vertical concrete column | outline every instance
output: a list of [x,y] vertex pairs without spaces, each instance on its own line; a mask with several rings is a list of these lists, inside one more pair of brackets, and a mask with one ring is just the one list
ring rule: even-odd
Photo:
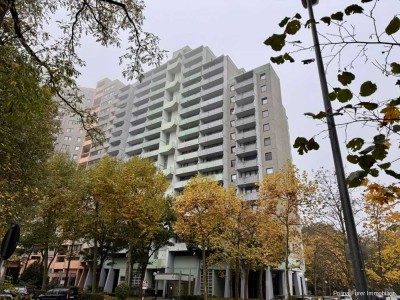
[[230,283],[231,271],[228,265],[227,267],[226,265],[225,270],[225,279],[224,294],[224,298],[230,298]]
[[301,284],[301,277],[299,272],[294,272],[294,294],[297,295],[302,295]]
[[108,275],[106,279],[104,288],[104,292],[108,293],[112,293],[114,280],[115,276],[115,270],[112,268],[111,268],[108,273]]
[[266,276],[265,288],[266,292],[266,300],[272,300],[274,297],[273,288],[272,275],[270,267],[269,267],[265,270]]
[[301,281],[303,288],[303,294],[306,295],[308,294],[308,290],[307,283],[304,276],[301,277]]
[[86,277],[86,278],[83,289],[86,290],[88,290],[88,287],[92,285],[92,281],[93,275],[92,269],[90,268]]
[[106,271],[103,267],[100,272],[99,280],[98,285],[99,289],[101,287],[104,287],[106,278]]

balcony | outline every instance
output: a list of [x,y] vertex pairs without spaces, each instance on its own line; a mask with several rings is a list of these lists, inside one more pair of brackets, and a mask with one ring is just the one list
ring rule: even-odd
[[157,158],[158,154],[158,149],[151,151],[142,153],[140,156],[143,158]]
[[171,92],[174,91],[178,91],[180,87],[180,83],[177,79],[171,82],[168,82],[165,86],[165,88],[166,90]]
[[223,159],[219,159],[215,160],[201,163],[198,164],[198,170],[202,172],[207,172],[215,170],[220,169],[223,167]]
[[171,166],[168,167],[162,170],[163,173],[166,178],[171,179],[173,174],[173,167]]
[[159,107],[162,107],[165,99],[164,97],[160,97],[162,98],[158,98],[149,102],[148,104],[149,110],[155,109]]
[[128,137],[127,142],[129,145],[134,144],[136,144],[142,142],[144,138],[144,133],[145,132],[134,135]]
[[182,126],[188,127],[199,124],[199,116],[197,115],[187,118],[183,119],[181,119],[179,123],[180,127],[184,127]]
[[199,135],[199,126],[195,126],[195,127],[184,130],[182,130],[178,133],[178,137],[182,139],[188,139],[196,137],[200,136]]
[[201,93],[203,99],[208,99],[216,97],[223,94],[223,89],[224,85],[222,84],[215,86],[211,88],[205,89],[202,90]]
[[161,126],[161,130],[167,132],[172,132],[176,131],[177,126],[179,123],[178,119],[175,118],[170,121],[166,123],[165,123]]
[[222,95],[206,100],[202,100],[201,104],[201,108],[204,109],[208,109],[208,110],[216,108],[222,106],[223,96]]
[[251,201],[256,200],[258,199],[258,195],[257,192],[251,192],[253,193],[249,193],[243,194],[243,198],[247,201]]
[[241,177],[237,178],[236,183],[237,186],[248,186],[253,185],[257,182],[259,181],[258,174],[257,175],[253,175],[246,177]]
[[183,151],[188,151],[192,149],[198,149],[199,143],[199,141],[196,137],[195,139],[184,142],[179,143],[178,146],[178,150]]
[[214,121],[205,124],[201,124],[199,128],[201,133],[220,130],[224,129],[223,128],[223,120],[221,119]]
[[236,141],[242,143],[250,142],[251,141],[255,141],[256,139],[256,130],[254,129],[250,129],[252,130],[244,131],[236,133]]
[[242,172],[247,171],[253,170],[258,168],[258,163],[257,159],[252,159],[250,160],[244,161],[240,161],[236,162],[236,169]]
[[190,153],[179,155],[177,156],[176,161],[180,163],[186,163],[196,161],[198,160],[198,153],[199,152],[195,151]]
[[156,99],[163,96],[165,93],[165,89],[166,88],[162,87],[158,89],[149,93],[149,98],[152,99]]
[[238,93],[242,93],[251,90],[253,90],[254,86],[254,82],[252,77],[241,82],[236,84],[235,87],[235,91]]
[[186,176],[192,174],[197,173],[198,168],[197,164],[195,164],[190,166],[178,168],[175,170],[175,174],[181,176]]
[[143,149],[148,150],[148,149],[152,149],[153,151],[153,148],[157,147],[157,149],[160,143],[160,138],[157,138],[155,139],[143,142]]
[[210,147],[212,148],[203,149],[198,151],[198,155],[199,157],[203,157],[208,156],[214,154],[222,154],[223,152],[223,145],[218,145],[220,146]]
[[196,82],[201,81],[201,77],[202,73],[200,72],[198,72],[190,76],[184,78],[182,82],[182,84],[186,87],[188,85],[192,84]]
[[170,101],[164,101],[163,109],[169,112],[176,110],[177,110],[178,104],[178,102],[176,98]]
[[201,52],[186,58],[184,58],[182,62],[186,68],[189,67],[190,67],[202,61],[202,59],[203,53]]
[[254,91],[251,90],[251,91],[246,92],[242,94],[239,94],[235,96],[235,101],[237,105],[244,105],[255,102],[254,101]]
[[189,96],[194,94],[200,92],[201,88],[201,82],[200,82],[198,83],[197,83],[190,85],[187,87],[183,89],[182,88],[181,94],[185,96]]
[[202,111],[200,114],[200,119],[204,122],[209,122],[213,120],[216,120],[221,119],[222,121],[223,115],[223,107],[219,107],[214,109],[206,111]]
[[138,144],[128,147],[125,149],[125,153],[130,156],[140,154],[142,151],[142,144],[140,144],[142,143]]
[[161,117],[151,120],[147,120],[145,124],[145,127],[149,129],[153,129],[157,127],[160,127],[163,120],[164,120],[162,116]]
[[256,116],[252,115],[245,118],[241,118],[235,121],[235,125],[236,129],[241,130],[248,128],[255,127],[255,117]]
[[174,153],[176,148],[176,143],[171,143],[171,144],[160,146],[159,151],[159,153],[165,155],[169,155]]
[[142,115],[140,114],[146,113],[148,107],[148,103],[147,102],[139,106],[133,106],[132,113],[135,116]]
[[130,126],[129,133],[134,134],[135,134],[139,133],[143,131],[145,127],[145,123],[140,123],[135,125],[131,127]]
[[236,116],[239,118],[241,118],[247,115],[254,115],[255,111],[255,108],[254,103],[250,103],[242,106],[238,106],[238,104],[235,109]]
[[177,62],[171,63],[167,66],[167,70],[175,73],[179,71],[180,70],[182,65],[180,60],[175,61]]
[[160,107],[155,109],[153,109],[148,111],[147,113],[147,117],[152,118],[156,117],[160,117],[162,114],[163,110],[163,106]]
[[211,88],[211,87],[216,85],[224,83],[223,82],[223,73],[219,73],[219,74],[214,75],[202,81],[202,87],[205,89]]
[[199,103],[201,99],[201,92],[185,97],[181,100],[181,103],[182,107],[187,107],[191,105]]
[[217,142],[220,141],[222,142],[223,140],[223,132],[218,132],[213,134],[205,136],[199,138],[199,144],[209,145]]
[[174,188],[178,190],[182,190],[187,184],[189,180],[184,180],[177,182],[174,184]]
[[240,146],[236,148],[236,155],[240,157],[244,156],[245,155],[250,156],[248,155],[253,155],[257,153],[257,147],[256,143],[252,144],[243,146]]
[[159,137],[160,133],[160,128],[156,128],[152,130],[147,130],[142,133],[143,137],[147,139],[151,139],[157,136]]
[[205,78],[210,77],[214,75],[222,72],[224,66],[223,61],[211,66],[203,69],[203,77]]
[[190,116],[197,115],[199,114],[200,110],[200,104],[196,104],[191,106],[190,106],[181,110],[180,113],[181,116],[185,118]]

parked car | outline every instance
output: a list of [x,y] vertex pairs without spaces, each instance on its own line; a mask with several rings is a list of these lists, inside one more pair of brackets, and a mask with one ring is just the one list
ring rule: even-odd
[[14,298],[12,294],[10,293],[2,292],[4,293],[0,293],[0,300],[13,300]]
[[78,289],[77,287],[73,287],[71,288],[55,288],[48,291],[44,294],[39,295],[38,298],[40,300],[75,300],[79,298]]

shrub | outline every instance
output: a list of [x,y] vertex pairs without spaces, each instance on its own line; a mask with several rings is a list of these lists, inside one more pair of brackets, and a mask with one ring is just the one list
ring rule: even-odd
[[124,283],[122,283],[116,287],[115,292],[115,296],[120,300],[124,300],[134,295],[133,294],[133,293],[129,287],[128,284]]
[[82,300],[104,300],[104,295],[103,293],[99,293],[83,292],[82,294],[81,292],[79,299]]

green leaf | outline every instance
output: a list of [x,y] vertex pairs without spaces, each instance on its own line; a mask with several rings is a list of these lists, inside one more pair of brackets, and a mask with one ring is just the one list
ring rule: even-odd
[[369,102],[361,102],[358,104],[364,107],[368,110],[373,110],[377,108],[378,108],[378,104]]
[[388,169],[391,165],[391,163],[389,162],[386,163],[378,165],[381,169]]
[[303,64],[309,64],[315,61],[315,59],[314,58],[310,59],[302,60]]
[[385,135],[381,134],[377,135],[374,138],[374,143],[377,144],[384,144],[386,140],[386,139]]
[[331,101],[333,101],[337,99],[337,95],[336,92],[332,92],[328,94],[328,99]]
[[362,3],[365,3],[373,1],[374,0],[361,0]]
[[296,13],[295,17],[294,15],[294,18],[301,19],[302,17],[299,13]]
[[400,125],[394,125],[392,129],[394,132],[400,132]]
[[379,175],[379,170],[378,170],[375,168],[371,168],[369,172],[369,174],[370,174],[374,177],[378,177]]
[[347,102],[352,99],[353,95],[351,91],[347,89],[340,89],[337,93],[337,98],[341,103]]
[[376,84],[375,84],[370,81],[367,81],[363,83],[360,88],[360,95],[364,97],[370,96],[371,95],[376,92],[377,88]]
[[364,144],[364,140],[361,138],[354,138],[348,142],[346,146],[352,150],[353,151],[357,151],[361,149]]
[[347,158],[348,161],[353,164],[357,164],[358,162],[358,156],[356,155],[348,155]]
[[373,155],[363,155],[358,158],[358,163],[361,168],[367,171],[376,163],[376,160]]
[[343,16],[344,16],[343,12],[340,11],[331,15],[331,19],[338,21],[343,21]]
[[284,55],[280,55],[276,57],[272,57],[270,58],[271,62],[275,63],[276,64],[283,64],[285,61],[284,57],[282,56]]
[[363,154],[363,155],[368,153],[374,150],[376,146],[374,145],[370,145],[372,146],[369,146],[363,150],[359,152],[361,153],[359,154]]
[[396,15],[390,22],[388,26],[387,26],[385,30],[386,34],[391,35],[392,35],[397,32],[400,28],[400,20]]
[[301,24],[299,20],[291,20],[287,25],[285,31],[285,33],[292,35],[296,34],[300,29],[301,28]]
[[390,63],[392,64],[390,65],[392,69],[391,71],[393,72],[391,73],[398,74],[400,73],[400,64],[393,62],[394,63]]
[[310,113],[304,113],[304,115],[312,117],[314,119],[322,119],[326,117],[326,112],[322,111],[321,110],[318,114]]
[[328,25],[329,26],[331,22],[331,18],[326,16],[326,17],[321,18],[321,22],[322,21]]
[[307,145],[306,145],[309,151],[310,150],[318,150],[320,147],[318,143],[313,139],[315,138],[311,138],[307,143]]
[[353,172],[348,176],[347,181],[348,185],[352,188],[360,186],[363,182],[367,175],[367,171],[366,173],[364,170],[361,170]]
[[360,6],[356,4],[355,4],[348,6],[345,10],[345,14],[347,15],[354,14],[358,14],[362,13],[364,9]]
[[307,147],[306,149],[307,139],[303,137],[297,137],[293,146],[294,148],[298,148],[298,153],[301,155],[308,152]]
[[274,34],[264,41],[264,44],[271,47],[274,51],[280,51],[285,45],[286,34],[280,34],[282,35],[276,34]]
[[310,27],[311,24],[316,24],[316,23],[315,19],[310,19],[306,21],[305,26],[306,27]]
[[286,52],[283,56],[284,59],[290,61],[292,64],[294,61],[294,60],[292,56],[291,56],[287,53]]
[[279,26],[283,28],[288,22],[290,19],[289,17],[285,17],[279,24]]
[[349,84],[355,79],[355,75],[353,73],[347,72],[346,71],[341,74],[338,74],[338,80],[341,84],[345,86]]
[[390,170],[385,170],[385,173],[399,180],[400,180],[400,174],[395,172],[396,171]]
[[396,85],[400,86],[400,80],[397,80],[395,85]]

